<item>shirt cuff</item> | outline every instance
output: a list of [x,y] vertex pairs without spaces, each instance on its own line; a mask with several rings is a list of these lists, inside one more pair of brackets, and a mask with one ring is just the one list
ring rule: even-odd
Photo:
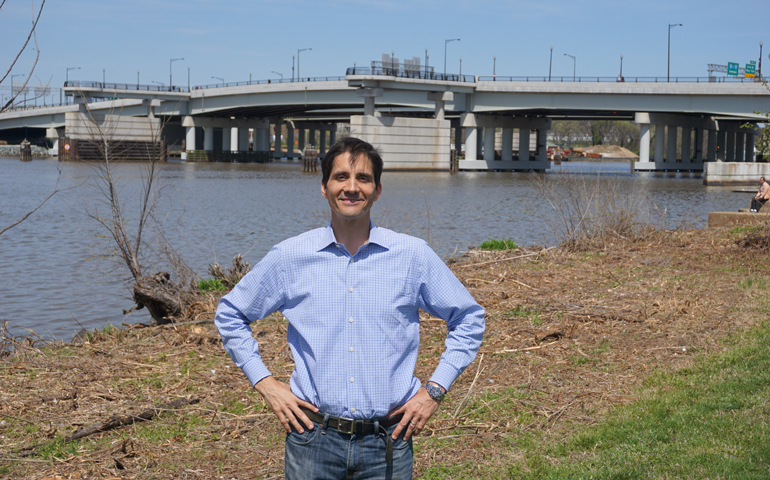
[[253,386],[261,380],[267,377],[272,375],[268,369],[265,366],[261,359],[252,359],[242,366],[242,370],[247,377],[251,384]]
[[438,384],[448,392],[451,386],[461,372],[457,371],[455,368],[448,364],[440,363],[429,380],[431,382]]

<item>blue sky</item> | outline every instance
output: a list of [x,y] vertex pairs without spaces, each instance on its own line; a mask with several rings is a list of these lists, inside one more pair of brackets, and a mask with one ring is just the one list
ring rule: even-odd
[[[461,41],[448,44],[447,71],[457,73],[461,56],[463,74],[492,75],[494,55],[497,75],[548,75],[550,46],[553,46],[553,76],[572,76],[573,62],[565,53],[576,56],[577,76],[617,76],[622,53],[624,76],[666,76],[668,23],[683,23],[671,30],[671,76],[707,76],[707,64],[734,61],[742,65],[759,57],[759,41],[765,41],[763,65],[766,76],[770,71],[770,0],[737,0],[732,2],[708,0],[582,1],[402,0],[264,0],[252,1],[178,0],[47,0],[39,27],[38,42],[41,54],[32,84],[50,79],[54,88],[63,85],[66,67],[82,67],[70,73],[70,79],[101,81],[103,68],[108,82],[135,83],[139,70],[141,84],[169,81],[169,58],[186,58],[173,64],[174,85],[186,85],[189,66],[192,85],[218,83],[212,76],[222,77],[228,82],[275,78],[274,70],[290,78],[293,58],[299,48],[313,48],[301,54],[301,76],[339,76],[352,64],[365,65],[394,50],[397,58],[424,57],[427,47],[431,65],[443,71],[445,39],[460,37]],[[7,0],[0,14],[0,67],[4,72],[24,38],[38,0]],[[22,57],[13,73],[26,73],[35,55],[31,47]]]

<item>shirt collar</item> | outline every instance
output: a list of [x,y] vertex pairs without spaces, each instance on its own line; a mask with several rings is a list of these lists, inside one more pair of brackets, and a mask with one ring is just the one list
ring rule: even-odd
[[[391,246],[391,242],[383,229],[374,225],[370,218],[370,226],[369,243],[376,244],[388,250]],[[315,244],[316,251],[320,251],[337,242],[331,224],[324,228],[318,238],[316,245]]]

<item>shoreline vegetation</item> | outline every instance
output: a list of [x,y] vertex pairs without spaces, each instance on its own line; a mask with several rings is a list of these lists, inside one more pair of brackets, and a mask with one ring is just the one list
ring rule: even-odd
[[[766,478],[770,471],[770,341],[768,314],[770,226],[699,230],[638,227],[618,219],[596,223],[582,236],[571,229],[559,248],[519,247],[504,239],[448,261],[450,267],[487,311],[487,332],[478,356],[453,386],[440,409],[415,442],[415,477],[428,479],[515,478]],[[218,299],[226,288],[221,280],[198,285],[209,297],[181,323],[152,326],[128,325],[83,333],[71,343],[50,343],[36,335],[23,339],[0,336],[0,478],[240,479],[282,479],[284,434],[262,400],[227,356],[211,319]],[[265,362],[278,379],[287,381],[294,366],[286,338],[287,321],[277,313],[252,324]],[[442,354],[446,325],[422,312],[421,345],[415,374],[424,382]],[[561,218],[568,230],[572,220],[566,211]]]

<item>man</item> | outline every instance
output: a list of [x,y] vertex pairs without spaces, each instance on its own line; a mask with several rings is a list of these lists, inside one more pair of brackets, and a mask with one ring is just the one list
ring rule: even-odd
[[770,186],[765,181],[764,177],[760,177],[760,186],[759,190],[753,199],[752,199],[750,212],[758,212],[770,197]]
[[[322,160],[322,193],[331,207],[331,224],[279,243],[221,300],[215,320],[225,347],[235,364],[241,368],[286,430],[285,470],[287,479],[338,478],[412,478],[412,436],[421,432],[454,381],[474,359],[484,332],[484,311],[425,241],[372,225],[370,210],[381,194],[382,159],[374,147],[360,139],[346,138],[334,145]],[[289,321],[287,336],[296,366],[288,385],[273,378],[262,361],[249,324],[279,309]],[[424,387],[413,374],[419,345],[419,308],[447,321],[448,333],[440,363]]]

